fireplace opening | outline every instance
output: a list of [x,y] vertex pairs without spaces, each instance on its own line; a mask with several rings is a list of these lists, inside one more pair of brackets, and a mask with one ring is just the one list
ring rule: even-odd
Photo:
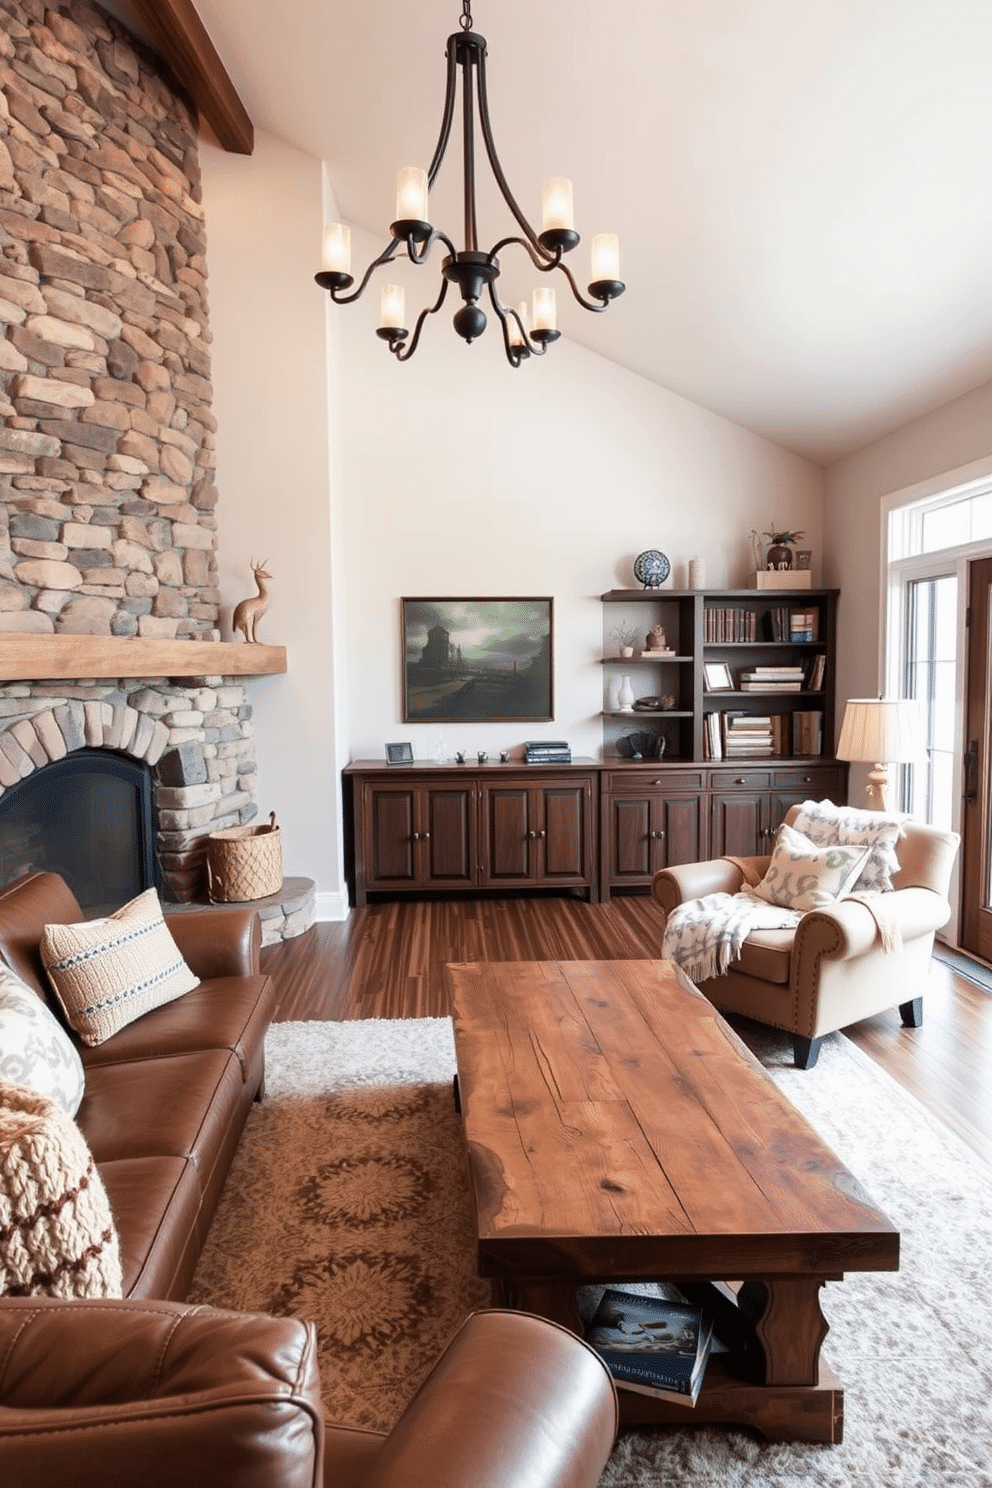
[[54,871],[65,879],[88,917],[111,913],[146,888],[159,886],[155,849],[152,779],[147,766],[107,749],[81,749],[39,768],[0,795],[0,886],[30,871]]

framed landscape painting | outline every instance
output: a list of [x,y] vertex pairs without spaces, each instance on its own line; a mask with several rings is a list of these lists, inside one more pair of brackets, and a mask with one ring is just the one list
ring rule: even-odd
[[537,722],[553,720],[553,602],[552,598],[402,598],[403,656],[403,720],[449,722]]

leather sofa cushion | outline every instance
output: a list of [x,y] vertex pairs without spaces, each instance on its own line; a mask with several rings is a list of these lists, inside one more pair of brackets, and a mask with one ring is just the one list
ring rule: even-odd
[[202,1201],[200,1179],[194,1163],[187,1158],[171,1157],[140,1157],[106,1162],[98,1166],[118,1229],[123,1277],[122,1288],[124,1297],[184,1299],[189,1290],[208,1220],[201,1218]]
[[772,983],[789,984],[792,952],[795,934],[794,928],[752,931],[744,941],[739,958],[731,964],[731,969]]
[[275,986],[269,977],[222,977],[205,981],[176,1001],[150,1011],[102,1044],[81,1050],[84,1068],[88,1070],[104,1065],[174,1055],[194,1050],[221,1049],[231,1050],[238,1059],[244,1080],[260,1078],[264,1035],[274,1012]]
[[133,1157],[158,1156],[191,1157],[203,1170],[210,1164],[238,1110],[243,1084],[238,1061],[226,1050],[204,1050],[158,1059],[139,1060],[98,1066],[88,1071],[86,1092],[77,1118],[98,1163]]

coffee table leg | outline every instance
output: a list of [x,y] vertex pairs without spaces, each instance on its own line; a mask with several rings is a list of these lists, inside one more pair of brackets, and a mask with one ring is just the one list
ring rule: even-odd
[[765,1385],[817,1385],[819,1378],[819,1359],[821,1347],[829,1328],[820,1307],[819,1291],[823,1284],[821,1279],[788,1277],[746,1283],[739,1292],[738,1303],[749,1317],[765,1355]]

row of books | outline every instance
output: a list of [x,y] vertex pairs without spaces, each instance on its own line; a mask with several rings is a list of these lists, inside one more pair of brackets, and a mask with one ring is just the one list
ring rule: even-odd
[[818,710],[800,710],[790,713],[777,713],[765,715],[749,714],[729,710],[704,714],[704,758],[714,760],[734,760],[822,754],[823,714]]
[[818,639],[818,613],[816,609],[802,609],[790,606],[774,606],[768,612],[768,621],[771,632],[771,640],[799,644],[813,642]]
[[740,673],[739,687],[742,692],[767,692],[786,691],[793,692],[822,690],[824,682],[826,659],[822,654],[817,656],[807,665],[797,664],[785,666],[756,666]]
[[757,610],[734,606],[718,606],[704,609],[704,642],[708,643],[756,641],[757,637]]
[[[757,609],[741,606],[707,606],[704,611],[704,644],[754,642],[758,640],[759,615]],[[819,614],[817,609],[785,605],[771,607],[765,612],[763,628],[765,633],[760,639],[798,644],[816,641],[818,637]]]

